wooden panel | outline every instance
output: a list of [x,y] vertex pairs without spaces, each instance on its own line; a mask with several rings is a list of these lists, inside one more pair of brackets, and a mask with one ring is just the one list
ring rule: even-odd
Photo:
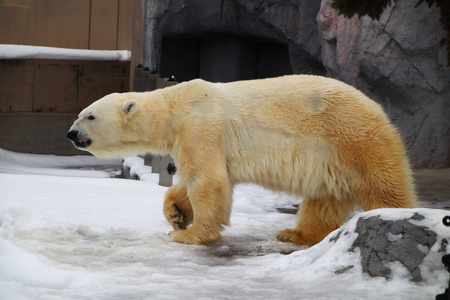
[[35,67],[34,100],[33,112],[72,112],[76,111],[77,85],[77,76],[76,67],[73,65],[65,64],[64,61],[54,61],[49,63],[45,62],[37,63]]
[[[0,0],[0,44],[17,44],[84,49],[115,50],[132,50],[133,10],[134,0]],[[145,11],[141,9],[142,16]]]
[[88,49],[89,27],[89,14],[90,0],[40,0],[36,2],[34,14],[34,38],[32,45],[35,45],[84,49]]
[[117,45],[117,33],[118,11],[118,0],[92,0],[91,9],[90,45],[90,49],[105,50],[112,49],[116,49]]
[[117,50],[131,50],[132,37],[133,29],[133,6],[134,0],[119,0],[119,7],[118,22],[117,45]]
[[[143,34],[144,23],[145,1],[143,0],[134,0],[133,11],[132,39],[131,46],[131,54],[130,69],[132,70],[138,65],[143,63]],[[134,72],[130,72],[130,90],[135,90],[134,85]]]
[[33,95],[34,73],[34,65],[28,64],[26,60],[0,60],[0,112],[32,112]]
[[30,44],[33,39],[33,16],[34,0],[24,0],[20,1],[14,0],[0,0],[0,44]]
[[111,61],[86,61],[64,60],[0,60],[0,112],[78,112],[91,103],[107,94],[114,92],[129,92],[129,62]]
[[26,114],[22,114],[0,113],[0,148],[16,152],[60,155],[87,154],[87,152],[78,150],[67,140],[66,135],[68,130],[77,116],[76,114],[34,114],[30,113]]
[[109,62],[108,64],[100,63],[93,64],[93,63],[83,65],[80,69],[78,85],[78,90],[77,111],[81,110],[100,98],[110,93],[117,92],[123,92],[128,91],[129,77],[129,66],[127,62]]

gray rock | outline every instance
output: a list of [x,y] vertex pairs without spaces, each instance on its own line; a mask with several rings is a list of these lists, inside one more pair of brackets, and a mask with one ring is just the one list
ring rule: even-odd
[[356,230],[358,237],[353,243],[349,251],[354,251],[355,248],[359,248],[361,252],[361,263],[363,271],[373,276],[381,276],[386,278],[390,278],[391,270],[388,265],[389,262],[400,262],[411,274],[411,281],[418,282],[422,280],[420,269],[420,265],[425,256],[437,240],[437,234],[425,227],[416,225],[410,222],[424,218],[416,213],[412,218],[394,221],[384,220],[380,217],[361,218],[357,221]]

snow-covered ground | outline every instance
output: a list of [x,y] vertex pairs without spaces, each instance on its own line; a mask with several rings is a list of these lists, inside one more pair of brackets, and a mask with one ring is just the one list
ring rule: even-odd
[[121,61],[129,61],[131,58],[131,52],[126,50],[98,50],[76,49],[36,46],[18,45],[6,44],[0,44],[0,59],[51,59],[74,60],[91,60],[114,61],[118,60]]
[[[291,197],[270,192],[254,185],[239,185],[235,190],[231,226],[224,231],[222,240],[209,246],[197,246],[177,244],[169,241],[167,235],[171,228],[162,215],[163,196],[167,188],[157,185],[158,174],[146,174],[141,181],[110,178],[121,165],[118,161],[103,162],[89,156],[61,157],[12,153],[0,149],[0,299],[252,299],[434,299],[435,295],[444,291],[450,277],[436,257],[431,257],[436,261],[427,272],[423,272],[424,280],[421,284],[408,281],[403,265],[392,266],[392,279],[372,278],[360,270],[358,248],[352,253],[347,251],[354,236],[350,234],[332,243],[325,241],[311,248],[278,243],[275,238],[275,232],[294,225],[296,216],[277,212],[278,207],[288,208],[299,201]],[[423,215],[441,218],[447,211],[424,209]],[[446,234],[441,221],[432,221],[429,225],[441,235]],[[397,215],[388,211],[384,215],[396,219],[412,212],[405,211]],[[344,225],[351,233],[356,223],[355,218]],[[342,274],[334,273],[350,265],[355,266]],[[95,167],[107,164],[107,169]]]

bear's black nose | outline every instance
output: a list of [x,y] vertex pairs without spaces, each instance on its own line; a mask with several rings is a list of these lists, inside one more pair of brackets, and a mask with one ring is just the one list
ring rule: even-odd
[[72,130],[68,132],[67,137],[69,139],[73,141],[76,141],[78,135],[78,131],[74,130]]

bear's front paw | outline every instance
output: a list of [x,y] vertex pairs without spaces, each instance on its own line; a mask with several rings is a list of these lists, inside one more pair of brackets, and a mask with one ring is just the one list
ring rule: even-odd
[[171,210],[170,210],[165,214],[167,214],[167,218],[170,224],[172,224],[173,228],[176,230],[185,230],[187,227],[184,214],[182,212],[176,204],[173,204]]
[[277,233],[277,237],[278,241],[283,242],[292,243],[300,245],[304,245],[311,246],[321,241],[322,238],[309,235],[307,235],[303,232],[301,230],[291,229],[287,229]]
[[171,241],[188,244],[201,245],[205,245],[217,240],[220,239],[220,233],[216,232],[210,231],[199,230],[193,227],[186,230],[176,230],[169,233],[169,237]]

